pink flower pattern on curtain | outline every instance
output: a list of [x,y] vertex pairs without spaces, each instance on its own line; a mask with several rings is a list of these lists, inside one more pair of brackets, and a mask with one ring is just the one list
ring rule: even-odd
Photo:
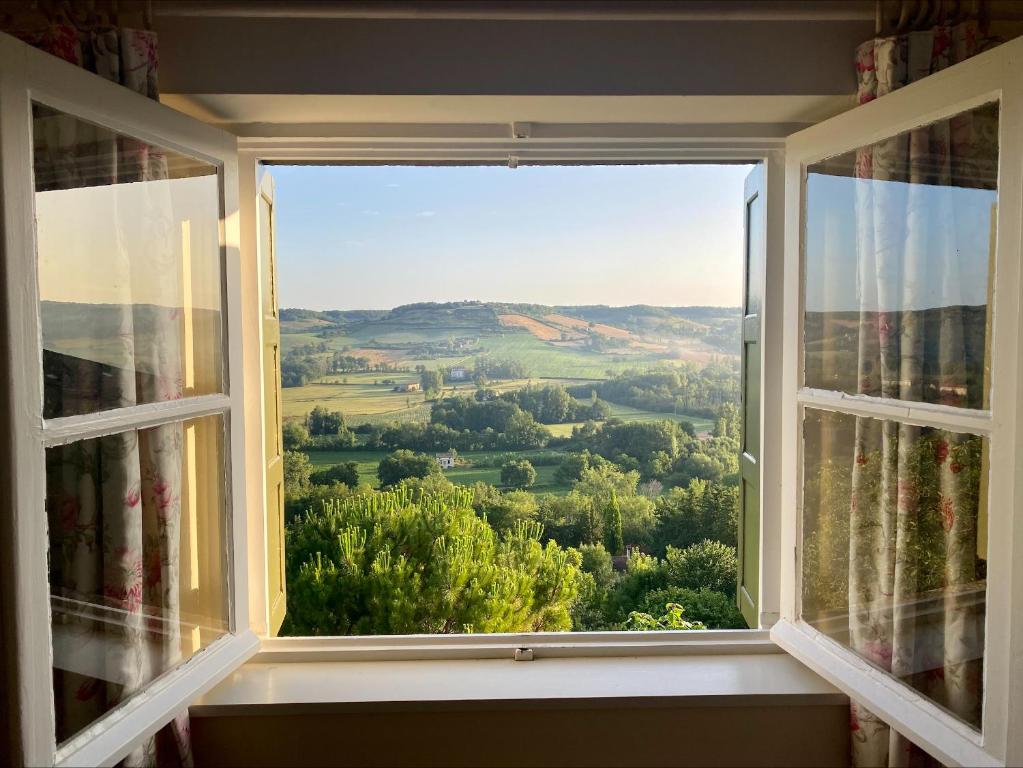
[[[936,442],[922,439],[921,427],[857,418],[850,507],[849,602],[850,644],[855,651],[903,680],[923,669],[935,670],[924,684],[927,696],[968,722],[980,722],[982,640],[959,600],[959,589],[976,582],[977,504],[959,457],[977,454],[968,436],[944,432]],[[967,368],[963,325],[952,312],[944,314],[936,341],[938,377],[930,382],[923,368],[925,335],[919,312],[894,312],[891,308],[920,306],[916,295],[923,271],[940,272],[949,298],[956,295],[957,254],[933,225],[942,215],[952,222],[957,214],[949,196],[940,199],[940,217],[922,208],[934,205],[934,187],[972,187],[989,177],[991,157],[997,158],[997,122],[975,112],[959,115],[857,151],[855,177],[908,184],[859,184],[856,191],[858,286],[861,297],[858,391],[869,395],[979,408],[975,391],[969,403],[965,387],[942,387],[940,382]],[[973,22],[867,41],[856,50],[859,102],[864,103],[977,54],[989,44]],[[925,449],[940,484],[938,505],[945,533],[944,619],[941,631],[919,631],[911,611],[904,609],[921,594],[913,562],[915,517],[922,507],[914,464]],[[853,764],[859,766],[927,764],[931,759],[866,708],[853,703],[851,715]],[[880,458],[880,467],[867,467],[871,456]]]
[[[54,624],[101,657],[88,660],[96,676],[55,669],[55,703],[59,739],[77,733],[180,661],[179,554],[183,425],[173,424],[74,443],[48,452],[47,487]],[[47,415],[66,415],[182,398],[181,316],[176,285],[169,285],[146,344],[137,347],[131,292],[132,255],[125,247],[119,255],[125,294],[118,311],[115,364],[102,366],[79,358],[60,356],[55,380],[47,380]],[[137,182],[167,178],[166,158],[149,145],[37,105],[35,124],[35,169],[37,190],[60,190],[86,186],[115,185],[114,204],[121,193],[139,195]],[[106,28],[80,33],[72,27],[56,25],[27,42],[148,97],[157,98],[157,49],[155,33],[146,30]],[[123,760],[125,765],[192,764],[188,714],[182,712],[165,728]],[[149,195],[153,214],[144,224],[152,230],[147,242],[173,244],[158,188],[143,188],[142,194]],[[67,608],[98,603],[115,621],[84,618]],[[109,642],[86,642],[104,633]],[[168,252],[165,261],[173,266],[174,255]]]

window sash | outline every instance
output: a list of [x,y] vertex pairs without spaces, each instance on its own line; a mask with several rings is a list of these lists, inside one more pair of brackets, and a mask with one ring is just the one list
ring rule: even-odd
[[[249,628],[246,552],[247,433],[244,420],[242,325],[242,281],[247,277],[239,258],[237,144],[234,137],[0,33],[0,169],[4,202],[2,240],[7,338],[10,421],[9,457],[5,457],[13,522],[10,540],[14,549],[9,588],[14,642],[6,650],[13,677],[13,716],[20,739],[15,755],[26,764],[114,762],[152,733],[193,698],[219,681],[258,649],[258,640]],[[218,168],[223,388],[222,393],[43,420],[42,331],[34,207],[32,103],[39,103],[117,132],[209,163]],[[231,631],[95,723],[57,751],[54,725],[53,684],[49,649],[51,641],[45,498],[45,448],[77,440],[216,414],[224,419],[224,476],[226,572]]]
[[[785,236],[785,344],[783,353],[787,384],[781,395],[785,415],[781,439],[783,458],[782,496],[784,509],[782,551],[791,554],[782,560],[783,620],[772,629],[772,638],[823,676],[888,719],[891,724],[948,763],[1016,763],[1023,759],[1023,734],[1009,725],[1019,718],[1023,688],[1023,669],[1013,662],[1023,646],[1023,573],[1018,499],[1023,493],[1023,485],[1017,465],[1017,435],[1023,435],[1023,410],[1016,405],[1020,397],[1019,363],[1023,356],[1020,308],[1021,211],[1023,207],[1023,139],[1017,127],[1023,120],[1023,40],[1017,39],[789,137],[786,148]],[[994,101],[1000,103],[998,195],[991,356],[990,411],[976,411],[803,388],[803,270],[807,166]],[[803,462],[802,415],[807,407],[985,435],[990,441],[988,558],[982,735],[955,720],[916,692],[860,659],[853,651],[823,637],[800,619]]]

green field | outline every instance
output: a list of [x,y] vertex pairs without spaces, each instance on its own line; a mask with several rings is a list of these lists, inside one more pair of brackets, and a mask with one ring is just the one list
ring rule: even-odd
[[[540,378],[568,377],[573,378],[604,379],[609,370],[617,372],[630,368],[641,367],[665,360],[662,355],[640,353],[613,355],[593,351],[553,346],[524,331],[508,331],[479,335],[481,351],[496,359],[515,359],[527,367],[533,376]],[[281,333],[282,354],[286,355],[291,349],[303,345],[325,343],[330,350],[339,351],[346,347],[358,348],[373,341],[383,344],[404,344],[418,342],[442,342],[454,336],[468,332],[465,328],[439,326],[422,330],[388,329],[380,324],[374,324],[371,328],[354,331],[349,335],[322,338],[311,332]],[[419,363],[434,368],[459,364],[470,364],[478,352],[470,354],[427,358],[402,357],[401,364],[413,368]]]
[[[317,383],[283,389],[283,413],[285,419],[302,419],[317,405],[344,412],[348,425],[418,422],[429,422],[430,406],[422,393],[395,393],[392,384],[387,385],[380,383],[385,379],[400,383],[417,381],[415,374],[353,373],[325,377]],[[691,422],[698,433],[713,431],[713,420],[700,416],[645,411],[628,406],[609,403],[613,417],[628,422],[666,419]],[[581,383],[577,378],[550,378],[496,382],[488,387],[499,392],[511,391],[522,387],[529,383],[559,383],[569,387]],[[443,395],[470,394],[475,391],[475,385],[468,383],[446,387]],[[555,437],[569,437],[575,424],[546,425]]]
[[612,417],[627,422],[639,421],[668,420],[679,422],[688,422],[693,425],[697,433],[712,432],[714,427],[714,420],[701,416],[693,416],[682,413],[678,414],[651,412],[624,405],[609,403],[611,410]]
[[[397,383],[418,382],[418,375],[375,372],[330,375],[303,387],[287,387],[282,389],[283,413],[285,419],[302,419],[317,405],[343,412],[349,425],[390,423],[391,422],[428,421],[430,407],[422,393],[393,392],[394,384],[382,384],[384,379]],[[568,386],[579,384],[580,380],[564,378],[513,380],[496,382],[488,387],[498,393],[518,389],[529,383],[560,383]],[[445,386],[444,395],[471,394],[477,389],[471,382]]]
[[341,410],[346,416],[350,425],[372,422],[373,418],[358,418],[384,416],[383,421],[427,420],[429,412],[423,393],[393,392],[394,384],[382,384],[385,378],[398,383],[419,381],[415,374],[359,373],[324,377],[320,382],[300,387],[286,387],[282,389],[283,413],[285,419],[302,418],[317,405],[333,410]]
[[[388,455],[388,451],[312,451],[307,454],[315,467],[324,467],[352,461],[356,462],[361,482],[368,484],[375,488],[379,488],[379,481],[376,474],[379,462]],[[453,469],[443,471],[444,476],[456,484],[471,485],[477,482],[483,482],[500,487],[500,467],[459,466]],[[570,486],[557,484],[553,477],[557,466],[536,466],[537,479],[531,491],[537,493],[549,493],[562,494],[568,492]],[[520,451],[505,453],[488,451],[459,453],[459,460],[470,463],[474,461],[491,460],[496,457],[506,455],[510,458],[529,458],[538,454],[550,455],[551,451]]]

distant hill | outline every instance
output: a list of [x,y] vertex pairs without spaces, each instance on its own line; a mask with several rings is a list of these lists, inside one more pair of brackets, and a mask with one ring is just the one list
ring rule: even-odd
[[311,333],[325,337],[340,335],[379,339],[404,331],[412,333],[443,329],[447,334],[476,336],[506,332],[510,329],[530,332],[541,340],[553,343],[575,345],[585,337],[595,337],[612,346],[615,341],[626,342],[626,346],[666,344],[681,339],[697,339],[724,354],[736,354],[739,346],[740,311],[738,307],[666,307],[643,305],[616,307],[604,305],[545,305],[518,303],[465,301],[442,303],[418,303],[399,306],[389,310],[337,310],[319,311],[296,308],[281,309],[282,333]]

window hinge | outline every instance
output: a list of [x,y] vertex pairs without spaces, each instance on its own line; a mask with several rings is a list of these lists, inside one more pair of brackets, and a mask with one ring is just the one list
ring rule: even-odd
[[532,648],[516,648],[514,651],[514,661],[532,661],[534,658],[534,653]]

